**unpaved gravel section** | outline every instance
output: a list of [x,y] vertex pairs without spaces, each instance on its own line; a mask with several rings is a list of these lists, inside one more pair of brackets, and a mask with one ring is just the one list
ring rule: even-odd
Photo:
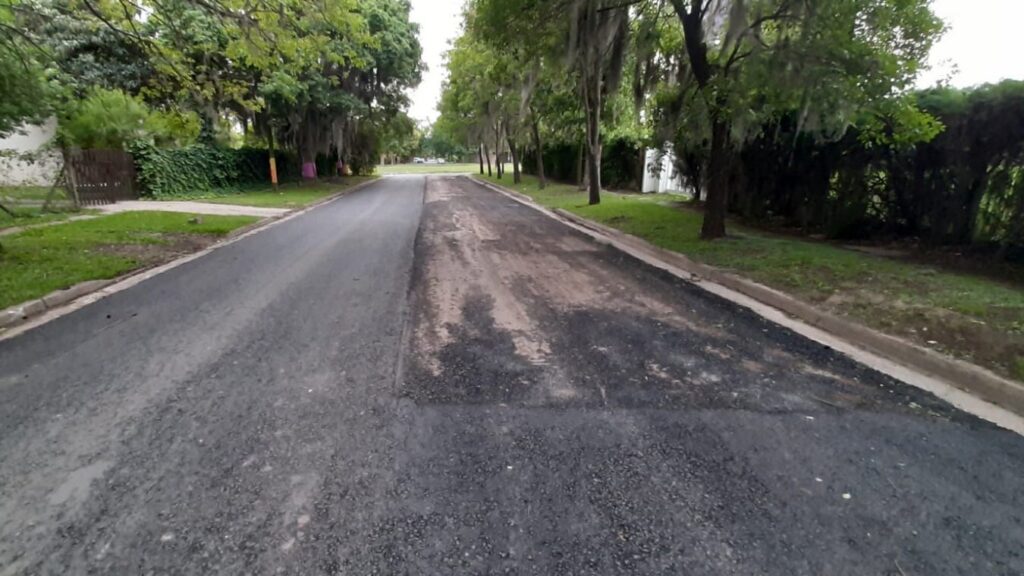
[[[1018,543],[1024,535],[1024,493],[1019,490],[1024,464],[1024,439],[957,411],[926,394],[860,366],[849,359],[593,241],[505,197],[462,178],[434,178],[428,184],[413,279],[412,321],[402,394],[414,402],[414,446],[429,453],[415,460],[399,510],[433,511],[461,530],[419,546],[406,544],[406,561],[457,562],[463,573],[816,574],[1016,574],[1024,569]],[[455,550],[471,551],[460,560]]]

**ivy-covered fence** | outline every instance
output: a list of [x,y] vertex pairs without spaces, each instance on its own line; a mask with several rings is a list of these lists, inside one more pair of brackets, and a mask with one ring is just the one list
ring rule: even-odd
[[[135,159],[141,193],[145,197],[158,199],[195,197],[214,193],[235,191],[243,187],[270,183],[269,150],[257,148],[234,149],[198,144],[177,148],[161,148],[148,143],[139,142],[128,147]],[[292,153],[276,153],[279,182],[285,182],[298,179],[297,160]]]

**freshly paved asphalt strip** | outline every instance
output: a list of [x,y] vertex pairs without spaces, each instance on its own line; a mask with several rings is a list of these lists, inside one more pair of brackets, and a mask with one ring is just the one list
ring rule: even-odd
[[[370,516],[386,499],[390,429],[393,425],[395,369],[416,233],[422,207],[423,179],[391,179],[356,192],[199,258],[0,345],[0,574],[188,574],[317,573],[336,555],[313,536],[327,531],[341,536],[360,527],[359,515]],[[324,514],[347,516],[344,522],[327,527]]]
[[1024,574],[1024,439],[961,412],[580,235],[513,201],[461,178],[407,177],[384,180],[0,344],[0,574],[272,574]]

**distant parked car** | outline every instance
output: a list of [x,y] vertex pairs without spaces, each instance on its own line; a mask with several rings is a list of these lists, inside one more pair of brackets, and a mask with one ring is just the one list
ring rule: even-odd
[[443,158],[439,158],[438,160],[437,158],[437,163],[440,164],[446,164],[446,160]]
[[422,158],[417,157],[413,159],[413,163],[416,164],[424,164],[425,162],[426,161]]

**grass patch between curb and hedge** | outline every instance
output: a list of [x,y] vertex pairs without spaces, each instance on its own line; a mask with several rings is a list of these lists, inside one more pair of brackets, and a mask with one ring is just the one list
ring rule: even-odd
[[[203,195],[189,199],[210,203],[252,206],[257,207],[297,209],[308,205],[334,194],[376,178],[375,176],[349,176],[340,181],[328,182],[321,182],[314,184],[294,183],[282,184],[276,190],[269,186],[261,186],[241,190],[237,192]],[[177,198],[168,198],[168,200],[176,200]]]
[[555,183],[540,191],[536,178],[525,176],[522,185],[515,186],[508,175],[502,180],[483,178],[527,194],[546,207],[563,209],[644,239],[660,247],[681,253],[700,262],[729,270],[875,328],[982,365],[1008,376],[1024,381],[1024,287],[901,259],[868,254],[826,242],[774,235],[732,224],[729,238],[708,243],[698,238],[703,215],[681,204],[684,197],[664,194],[650,195],[603,193],[601,205],[588,206],[586,195],[572,186]]
[[200,216],[197,222],[194,215],[164,212],[130,212],[28,230],[0,237],[0,309],[37,298],[84,281],[113,278],[141,267],[158,264],[207,246],[234,230],[259,220],[248,216]]

